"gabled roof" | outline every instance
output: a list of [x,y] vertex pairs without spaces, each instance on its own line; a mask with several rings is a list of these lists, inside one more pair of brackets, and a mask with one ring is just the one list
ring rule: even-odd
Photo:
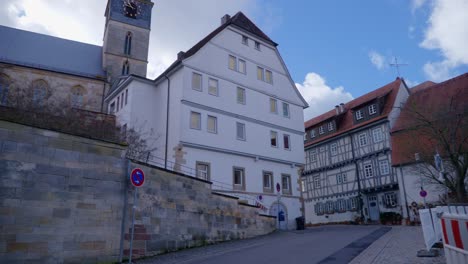
[[392,166],[402,165],[414,162],[414,154],[415,150],[414,145],[408,144],[414,141],[415,134],[418,138],[417,143],[426,142],[423,144],[418,144],[418,152],[435,154],[436,148],[438,143],[427,137],[422,130],[423,128],[418,127],[418,121],[413,118],[411,107],[417,107],[418,111],[424,113],[428,119],[434,118],[435,119],[440,118],[441,114],[448,115],[443,111],[448,111],[451,106],[456,108],[456,114],[468,115],[468,73],[466,73],[441,83],[430,86],[411,94],[391,131],[391,142],[393,146],[398,146],[398,148],[393,148],[392,153]]
[[426,81],[422,83],[413,87],[410,89],[411,93],[414,93],[425,89],[437,83],[430,81]]
[[[398,78],[396,80],[384,86],[346,103],[344,106],[344,111],[337,116],[335,108],[306,122],[305,123],[305,129],[311,128],[335,117],[339,117],[339,122],[337,124],[337,130],[323,137],[318,137],[314,140],[306,143],[305,146],[306,147],[347,132],[354,129],[361,127],[373,122],[386,118],[392,109],[399,89],[402,83],[404,83],[402,79]],[[370,102],[378,98],[381,98],[385,96],[384,104],[380,114],[369,120],[355,124],[353,120],[353,113],[352,109]]]
[[64,73],[93,78],[105,78],[106,74],[102,67],[102,47],[84,43],[68,40],[46,35],[12,28],[3,26],[0,26],[0,36],[2,36],[0,43],[0,62],[13,64]]

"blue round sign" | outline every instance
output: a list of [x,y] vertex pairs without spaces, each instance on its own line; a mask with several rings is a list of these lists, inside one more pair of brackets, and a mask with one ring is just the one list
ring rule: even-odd
[[427,192],[425,190],[421,190],[419,194],[420,194],[420,196],[424,198],[425,197],[427,196]]
[[130,177],[130,179],[132,183],[135,187],[141,187],[143,184],[145,180],[144,172],[139,168],[136,168],[132,170]]

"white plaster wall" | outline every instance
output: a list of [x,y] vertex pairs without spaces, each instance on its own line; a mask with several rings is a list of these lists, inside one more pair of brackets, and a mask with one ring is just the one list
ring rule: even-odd
[[409,95],[408,91],[403,83],[401,83],[400,87],[397,94],[393,107],[388,117],[390,128],[391,129],[396,121],[401,111],[401,108],[409,97]]

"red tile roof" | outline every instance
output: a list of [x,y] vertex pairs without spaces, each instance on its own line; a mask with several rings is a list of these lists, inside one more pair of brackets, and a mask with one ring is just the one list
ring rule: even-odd
[[[386,85],[344,104],[345,112],[341,114],[340,120],[337,124],[337,130],[331,134],[321,137],[319,137],[312,141],[307,142],[304,147],[306,147],[347,132],[356,128],[361,127],[373,122],[386,118],[392,109],[399,89],[402,83],[402,79],[398,78],[396,80]],[[372,101],[373,100],[382,97],[386,97],[381,114],[367,121],[356,124],[354,124],[353,117],[353,113],[352,109]],[[314,127],[332,118],[337,116],[335,108],[306,122],[305,123],[306,132],[308,128]]]
[[425,82],[424,82],[420,84],[415,86],[410,89],[411,93],[414,93],[419,91],[424,90],[429,87],[437,83],[431,81],[427,81]]
[[[411,94],[391,131],[392,157],[392,165],[395,166],[415,162],[414,153],[417,152],[425,156],[430,156],[434,155],[437,148],[439,152],[443,152],[443,148],[438,148],[438,141],[433,138],[421,124],[414,117],[414,107],[417,107],[418,112],[424,114],[427,120],[440,120],[442,114],[447,115],[460,114],[466,117],[468,114],[468,72],[447,81],[427,87]],[[468,129],[465,123],[464,129],[460,132],[468,136]],[[446,122],[443,125],[445,129],[449,129],[451,124]],[[463,147],[468,150],[468,141]],[[449,109],[455,109],[450,112]]]

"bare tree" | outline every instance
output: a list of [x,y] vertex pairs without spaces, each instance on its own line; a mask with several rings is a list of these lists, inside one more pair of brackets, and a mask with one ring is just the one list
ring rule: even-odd
[[146,129],[147,122],[143,122],[141,125],[139,122],[135,122],[135,126],[129,129],[125,127],[121,127],[122,134],[122,138],[128,145],[126,153],[127,158],[145,162],[147,162],[152,152],[158,149],[156,144],[160,137],[160,135],[155,133],[152,128]]

